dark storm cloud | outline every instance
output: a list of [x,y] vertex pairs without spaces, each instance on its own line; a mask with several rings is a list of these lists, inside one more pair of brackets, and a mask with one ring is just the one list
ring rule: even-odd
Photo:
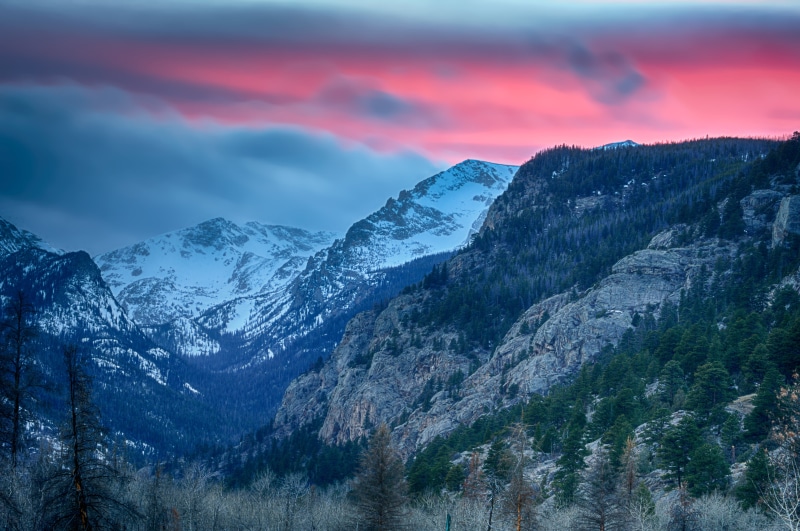
[[49,82],[58,82],[67,79],[86,84],[101,84],[121,87],[134,92],[156,95],[164,99],[192,102],[232,103],[246,101],[256,101],[276,105],[294,103],[297,99],[285,94],[266,94],[262,91],[233,90],[223,87],[187,82],[124,69],[124,63],[106,64],[92,62],[75,57],[64,58],[30,55],[4,55],[0,52],[0,83],[34,79]]
[[579,43],[573,42],[567,52],[566,57],[570,69],[582,79],[588,82],[589,89],[597,101],[611,104],[620,102],[631,96],[645,84],[645,77],[633,67],[630,61],[622,54],[615,51],[596,53]]
[[428,126],[445,122],[437,110],[421,104],[401,98],[388,92],[376,89],[352,79],[341,76],[337,76],[321,89],[315,97],[313,103],[336,108],[350,114],[381,121],[416,126]]
[[248,129],[210,125],[200,128],[188,125],[176,115],[162,113],[156,116],[136,114],[142,103],[123,91],[107,88],[89,90],[75,85],[59,85],[47,88],[15,85],[0,89],[0,215],[68,249],[85,248],[94,254],[221,215],[240,222],[254,219],[317,229],[345,229],[354,221],[382,205],[388,197],[436,172],[437,166],[415,153],[384,155],[360,145],[349,145],[332,136],[296,128]]

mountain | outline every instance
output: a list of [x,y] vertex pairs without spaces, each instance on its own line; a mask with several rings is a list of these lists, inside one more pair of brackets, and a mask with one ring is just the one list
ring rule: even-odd
[[216,407],[234,409],[237,426],[243,429],[266,422],[274,413],[289,381],[320,359],[327,357],[340,339],[346,323],[353,315],[397,294],[404,286],[419,281],[434,266],[462,246],[477,232],[494,198],[504,191],[518,167],[468,160],[425,180],[398,195],[368,217],[355,223],[342,238],[333,241],[333,235],[251,223],[241,226],[221,218],[96,257],[100,270],[122,306],[152,342],[183,359],[197,374],[192,384]]
[[411,190],[403,191],[370,216],[353,224],[344,237],[311,257],[306,267],[284,290],[236,299],[208,310],[195,321],[204,329],[218,335],[227,348],[224,356],[219,355],[214,369],[230,371],[264,371],[260,367],[266,364],[289,366],[276,389],[273,411],[290,378],[298,375],[318,359],[327,357],[341,337],[346,321],[358,312],[394,295],[406,285],[419,281],[430,268],[467,243],[480,226],[494,198],[504,191],[517,169],[511,166],[468,160],[421,182]]
[[65,377],[62,354],[66,345],[76,345],[88,361],[87,369],[94,379],[94,389],[103,419],[115,437],[127,441],[132,456],[189,449],[203,439],[218,440],[221,434],[219,414],[200,402],[190,369],[181,360],[152,342],[129,317],[117,302],[96,265],[85,252],[59,254],[43,250],[49,247],[36,237],[17,238],[23,233],[4,220],[3,225],[7,229],[0,238],[0,248],[17,250],[0,258],[0,296],[4,307],[20,290],[35,309],[35,321],[39,332],[35,339],[35,362],[43,377],[43,393],[35,403],[35,416],[43,429],[52,431],[63,419],[58,407],[61,403]]
[[[265,336],[271,338],[273,349],[281,349],[288,342],[307,333],[327,320],[349,310],[366,298],[368,293],[389,276],[387,272],[426,257],[453,251],[466,244],[480,226],[494,198],[504,191],[518,167],[468,160],[419,183],[414,189],[401,192],[396,199],[390,197],[386,205],[366,218],[353,224],[343,238],[315,254],[304,269],[283,294],[275,298],[266,296],[252,300],[244,299],[205,314],[200,321],[207,326],[222,329],[229,333],[240,332],[246,337]],[[244,322],[235,318],[249,313],[251,318]]]
[[323,232],[312,233],[301,229],[250,222],[242,226],[221,218],[216,218],[193,227],[162,235],[131,246],[94,257],[105,279],[129,315],[140,325],[154,326],[178,319],[193,319],[212,307],[237,298],[279,291],[302,270],[309,256],[330,244],[334,237],[333,233]]
[[[789,260],[794,251],[777,240],[800,216],[793,206],[799,175],[796,161],[776,176],[772,141],[722,138],[615,150],[590,150],[562,147],[543,151],[521,167],[506,192],[494,201],[482,229],[470,245],[385,306],[362,313],[349,322],[345,334],[330,359],[290,383],[273,425],[279,437],[313,425],[320,438],[329,445],[357,441],[381,421],[393,426],[393,438],[406,458],[435,439],[495,411],[521,403],[570,379],[632,333],[641,322],[655,322],[684,301],[685,294],[736,277],[741,249],[775,249],[773,263]],[[797,274],[797,265],[783,273]],[[798,234],[793,228],[787,242]]]
[[0,218],[0,257],[4,257],[20,250],[30,249],[35,248],[58,254],[62,254],[62,251],[56,250],[37,236],[27,231],[19,229],[7,220]]
[[604,150],[621,148],[628,147],[637,147],[641,145],[629,139],[628,140],[606,144],[595,149],[600,149]]

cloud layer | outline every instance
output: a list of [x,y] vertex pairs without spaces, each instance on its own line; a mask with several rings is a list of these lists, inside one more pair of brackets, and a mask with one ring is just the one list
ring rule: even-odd
[[380,207],[387,198],[435,172],[437,167],[424,157],[410,152],[380,153],[359,143],[344,143],[330,134],[294,127],[251,128],[216,124],[201,126],[190,124],[161,105],[162,115],[141,114],[140,107],[159,107],[154,101],[138,101],[127,93],[113,88],[88,89],[74,84],[35,88],[25,85],[0,87],[0,163],[4,174],[16,177],[0,181],[0,214],[69,250],[82,248],[97,253],[135,242],[146,237],[196,223],[220,215],[242,222],[254,219],[314,229],[344,230],[356,219]]
[[[101,250],[218,215],[324,228],[341,228],[446,163],[475,158],[519,164],[541,148],[560,143],[592,146],[627,138],[648,142],[714,135],[785,135],[797,129],[800,112],[800,8],[793,2],[608,2],[584,0],[558,10],[551,3],[511,0],[435,3],[411,0],[399,7],[355,0],[306,0],[294,2],[104,2],[88,0],[66,4],[46,0],[8,1],[0,10],[0,171],[12,177],[0,184],[0,212],[48,238],[48,226],[55,245]],[[58,234],[55,226],[74,229],[71,235]]]

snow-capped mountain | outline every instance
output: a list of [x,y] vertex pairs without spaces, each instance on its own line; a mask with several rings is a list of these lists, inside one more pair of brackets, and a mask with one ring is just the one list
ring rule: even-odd
[[374,285],[384,277],[386,270],[422,257],[454,251],[468,243],[470,238],[481,226],[494,199],[505,191],[518,167],[473,160],[467,160],[418,184],[411,191],[402,191],[396,199],[389,199],[384,207],[350,227],[345,237],[315,256],[296,284],[295,308],[300,304],[302,309],[299,313],[318,321],[323,320],[340,309],[347,308],[358,300],[358,284]]
[[470,236],[478,231],[493,200],[506,189],[518,167],[473,160],[467,160],[417,184],[412,190],[401,191],[397,199],[389,199],[384,207],[352,226],[343,241],[339,241],[325,251],[329,258],[339,254],[344,260],[340,266],[364,273],[401,265],[422,256],[454,250],[468,243]]
[[[103,279],[97,266],[85,252],[58,254],[42,249],[50,247],[36,237],[17,238],[25,232],[4,221],[6,229],[0,237],[0,249],[18,249],[0,257],[0,301],[3,307],[20,291],[35,310],[35,319],[39,332],[36,337],[35,362],[45,381],[45,388],[57,398],[65,382],[62,352],[67,345],[75,345],[85,357],[88,371],[94,376],[94,391],[104,422],[117,434],[140,449],[170,450],[181,442],[190,444],[188,434],[216,429],[209,419],[220,416],[209,411],[207,405],[202,402],[192,370],[179,358],[152,342],[126,314]],[[35,415],[40,425],[54,427],[62,420],[58,409],[36,406]],[[38,400],[36,404],[45,404],[50,400]]]
[[606,144],[595,149],[600,149],[604,150],[621,148],[626,147],[636,147],[641,145],[629,139],[628,140]]
[[[121,434],[136,433],[136,440],[150,445],[159,440],[162,449],[228,435],[266,423],[277,408],[288,383],[319,357],[327,355],[341,338],[347,320],[356,313],[422,279],[432,266],[466,243],[482,224],[491,202],[506,189],[518,167],[469,160],[432,177],[393,198],[367,218],[353,224],[344,237],[252,223],[241,226],[219,218],[96,257],[97,266],[86,253],[54,254],[43,242],[9,224],[0,240],[0,267],[5,275],[0,281],[0,295],[11,296],[18,288],[34,294],[41,325],[53,342],[74,341],[89,350],[102,409],[113,430]],[[60,356],[50,355],[51,373],[58,375]]]
[[[442,261],[453,251],[466,243],[481,225],[492,201],[506,189],[518,167],[468,160],[421,182],[411,190],[403,191],[369,216],[353,224],[344,236],[311,256],[302,270],[295,270],[290,282],[272,284],[249,294],[227,291],[234,297],[204,311],[196,318],[186,309],[184,316],[144,328],[150,338],[165,349],[183,356],[192,364],[219,377],[234,377],[241,383],[231,390],[228,400],[238,403],[241,411],[257,404],[265,423],[277,407],[288,382],[306,369],[320,356],[324,358],[340,340],[347,320],[357,313],[395,294],[405,286],[422,280],[434,264]],[[122,268],[130,278],[137,266],[126,263],[124,255],[117,255],[112,262],[107,255],[99,259],[110,282],[119,282],[112,274]],[[186,258],[186,267],[191,271],[206,264],[218,267],[219,261],[208,257],[212,253],[207,245],[194,255],[199,262]],[[133,305],[129,294],[134,287],[119,288],[120,298],[136,314],[146,308],[144,304]],[[190,293],[186,290],[178,307],[194,308]],[[148,304],[155,308],[162,304],[157,296]],[[215,220],[213,226],[231,226],[221,220]],[[147,250],[156,247],[149,242]]]
[[179,318],[192,319],[210,308],[237,298],[274,292],[293,280],[305,266],[309,256],[330,244],[334,238],[334,233],[322,232],[312,233],[301,229],[250,222],[242,226],[221,218],[216,218],[193,227],[155,237],[132,246],[97,256],[95,260],[119,301],[137,323],[144,326],[157,326]]
[[[411,190],[405,190],[368,217],[353,224],[344,238],[313,256],[305,269],[286,290],[263,296],[237,299],[208,311],[198,321],[206,328],[241,336],[252,356],[245,366],[274,359],[279,351],[294,351],[293,343],[321,327],[328,320],[334,318],[344,326],[344,320],[363,308],[363,302],[371,300],[380,288],[392,282],[392,272],[402,271],[403,264],[453,251],[469,242],[469,237],[479,229],[493,200],[506,189],[518,167],[471,160],[467,160],[418,184]],[[430,270],[431,264],[425,263],[410,278],[406,272],[401,280],[396,280],[400,287],[418,281]],[[341,330],[332,334],[340,336]]]
[[54,248],[37,236],[27,231],[18,228],[6,220],[0,217],[0,258],[7,256],[20,250],[35,248],[58,254],[63,252]]

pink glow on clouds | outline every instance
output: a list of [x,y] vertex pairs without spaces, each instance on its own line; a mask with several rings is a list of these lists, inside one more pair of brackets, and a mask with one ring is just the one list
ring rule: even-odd
[[[53,72],[25,72],[6,78],[16,81],[68,79],[87,84],[108,84],[158,97],[191,122],[233,124],[257,128],[284,124],[319,130],[384,151],[415,150],[435,160],[456,162],[467,157],[519,164],[537,150],[558,143],[592,146],[628,138],[641,142],[677,140],[708,135],[786,135],[799,128],[797,117],[800,113],[800,37],[752,27],[710,32],[666,24],[618,36],[613,29],[601,29],[579,46],[562,39],[542,51],[526,50],[517,40],[482,53],[478,46],[442,46],[425,53],[411,46],[391,44],[375,47],[318,43],[175,43],[102,34],[54,33],[46,42],[31,34],[16,37],[13,54],[56,64]],[[145,79],[148,84],[182,87],[166,93],[127,83],[126,76]],[[194,89],[213,96],[191,96]]]

